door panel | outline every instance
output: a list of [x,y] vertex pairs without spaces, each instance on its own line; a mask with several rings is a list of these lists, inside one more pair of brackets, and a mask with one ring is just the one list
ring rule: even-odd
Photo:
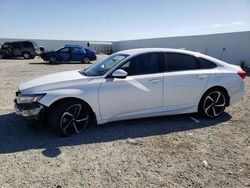
[[106,79],[100,86],[99,95],[100,107],[101,115],[103,120],[110,119],[121,119],[132,116],[136,117],[140,116],[141,117],[146,114],[161,112],[162,105],[163,83],[163,74],[158,72],[162,70],[160,65],[161,61],[161,53],[153,52],[155,53],[151,53],[141,54],[130,59],[122,64],[119,69],[122,69],[128,73],[128,75],[125,79],[111,78]]
[[21,56],[22,54],[21,45],[18,43],[13,43],[12,45],[13,55],[16,56]]
[[104,81],[101,85],[99,91],[99,99],[101,115],[103,120],[109,119],[136,115],[146,113],[152,113],[161,112],[162,102],[163,81],[163,77],[162,72],[158,74],[145,75],[135,76],[129,76],[125,79],[109,78]]
[[186,108],[190,108],[198,104],[200,96],[202,95],[206,86],[210,76],[215,71],[211,70],[194,70],[192,71],[182,71],[165,73],[164,76],[163,107],[163,111],[174,110],[178,110]]
[[66,47],[62,49],[58,52],[58,54],[60,61],[69,61],[69,49],[70,48]]
[[71,54],[70,61],[81,61],[83,57],[83,52],[81,48],[75,47],[73,48],[71,48]]

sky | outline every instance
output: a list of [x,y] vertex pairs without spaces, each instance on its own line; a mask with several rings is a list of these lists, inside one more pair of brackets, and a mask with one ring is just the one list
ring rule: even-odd
[[176,36],[197,35],[229,32],[246,31],[250,31],[250,0],[152,0],[87,0],[16,0],[0,0],[0,38],[52,39],[65,40],[90,40],[113,41]]

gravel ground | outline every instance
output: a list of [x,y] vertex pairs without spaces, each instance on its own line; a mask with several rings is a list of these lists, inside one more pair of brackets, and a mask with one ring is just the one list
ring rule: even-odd
[[[250,101],[250,93],[248,89],[244,99],[240,103],[228,108],[222,116],[216,120],[204,120],[193,114],[125,121],[90,127],[84,133],[67,138],[59,138],[46,128],[34,130],[26,126],[24,121],[13,113],[13,100],[17,86],[23,82],[46,74],[60,71],[78,69],[85,66],[81,64],[50,65],[38,59],[34,60],[0,60],[0,165],[0,187],[55,187],[59,186],[64,187],[250,187],[250,129],[249,125],[250,119],[249,109]],[[246,83],[249,89],[250,81],[248,76]],[[197,118],[200,122],[193,121],[190,117]]]

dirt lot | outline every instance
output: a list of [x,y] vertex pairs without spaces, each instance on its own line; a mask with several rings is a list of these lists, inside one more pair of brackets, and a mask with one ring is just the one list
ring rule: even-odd
[[[126,121],[91,127],[81,134],[66,138],[59,138],[46,128],[35,130],[28,128],[23,120],[16,116],[13,112],[13,101],[15,92],[18,85],[23,82],[49,73],[82,68],[85,65],[79,64],[50,65],[38,60],[0,60],[0,165],[0,187],[55,187],[59,186],[64,187],[190,187],[250,187],[250,115],[249,111],[250,101],[250,91],[248,90],[243,101],[227,109],[223,116],[216,120],[204,120],[193,114]],[[199,123],[192,120],[190,116],[200,119]],[[249,89],[250,81],[248,76],[246,83]]]

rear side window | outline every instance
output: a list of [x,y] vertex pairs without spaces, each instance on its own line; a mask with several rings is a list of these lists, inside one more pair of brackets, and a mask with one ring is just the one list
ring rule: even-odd
[[200,64],[201,64],[201,68],[206,69],[211,69],[216,67],[218,66],[214,63],[208,60],[201,58],[199,58]]
[[121,66],[121,69],[125,70],[130,76],[135,75],[151,74],[160,72],[160,68],[159,53],[149,53],[145,54],[139,55],[131,59],[127,62]]
[[33,47],[33,44],[30,42],[23,42],[21,43],[24,48],[28,48]]
[[167,53],[167,66],[168,66],[167,70],[170,71],[178,71],[191,70],[200,69],[200,67],[199,63],[195,58],[195,57],[189,55],[174,53]]
[[81,48],[73,47],[72,49],[71,47],[71,52],[74,53],[81,53],[82,51],[82,49]]

